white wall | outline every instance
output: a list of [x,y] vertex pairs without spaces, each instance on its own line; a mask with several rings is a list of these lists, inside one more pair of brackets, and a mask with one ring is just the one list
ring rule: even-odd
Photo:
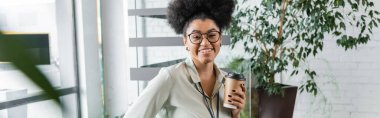
[[[380,73],[380,28],[372,30],[374,34],[371,41],[364,45],[360,45],[357,49],[345,51],[342,47],[338,47],[335,40],[324,40],[324,45],[323,52],[319,54],[316,58],[312,59],[309,66],[316,70],[318,74],[317,83],[320,89],[320,93],[315,97],[307,93],[298,94],[295,109],[294,118],[329,118],[327,117],[336,118],[379,118],[380,116],[380,91],[380,81],[378,73]],[[380,7],[380,1],[373,1],[375,5]],[[347,31],[352,31],[353,29],[348,28]],[[377,6],[377,10],[380,10],[380,8]]]
[[[314,68],[318,74],[317,80],[317,84],[320,88],[321,92],[317,97],[313,97],[309,94],[302,93],[297,96],[295,112],[294,118],[318,118],[331,116],[333,118],[380,118],[380,103],[378,102],[380,99],[380,80],[378,74],[380,71],[380,28],[374,30],[374,35],[368,44],[359,46],[356,50],[343,51],[345,50],[337,46],[334,40],[326,40],[323,52],[319,54],[316,58],[312,60],[310,67]],[[376,3],[380,4],[380,2]]]

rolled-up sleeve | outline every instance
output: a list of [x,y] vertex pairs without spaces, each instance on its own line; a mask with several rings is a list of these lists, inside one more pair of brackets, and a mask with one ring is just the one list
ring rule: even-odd
[[162,68],[157,76],[152,79],[149,83],[148,85],[142,93],[129,109],[125,115],[124,118],[154,118],[156,115],[161,109],[168,98],[174,82],[173,81],[175,80],[172,80],[170,74],[166,68]]

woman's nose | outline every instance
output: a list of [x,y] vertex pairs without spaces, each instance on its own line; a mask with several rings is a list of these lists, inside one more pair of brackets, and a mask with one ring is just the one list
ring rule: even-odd
[[207,36],[208,35],[202,35],[202,38],[201,45],[207,45],[211,44],[208,39]]

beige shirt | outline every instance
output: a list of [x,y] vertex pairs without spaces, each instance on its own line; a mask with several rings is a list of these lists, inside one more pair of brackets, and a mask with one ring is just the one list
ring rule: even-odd
[[[199,85],[200,79],[197,71],[191,58],[187,58],[185,61],[168,67],[162,68],[157,76],[151,81],[147,87],[129,109],[126,114],[124,118],[154,118],[152,117],[161,118],[211,118],[210,113],[206,106],[204,98],[202,94],[202,90]],[[212,97],[211,95],[212,110],[214,113],[215,118],[219,115],[219,118],[231,118],[231,110],[223,107],[223,102],[224,88],[223,84],[224,78],[224,72],[222,71],[214,64],[214,68],[216,69],[217,79],[214,87]],[[206,101],[210,102],[210,98],[208,96]],[[219,106],[219,111],[217,110],[217,106]],[[219,91],[219,97],[217,96]]]

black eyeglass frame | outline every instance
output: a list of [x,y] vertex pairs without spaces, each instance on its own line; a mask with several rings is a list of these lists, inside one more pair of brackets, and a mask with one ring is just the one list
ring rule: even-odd
[[[210,31],[206,33],[202,33],[194,32],[187,35],[191,43],[195,44],[199,44],[202,43],[203,39],[203,35],[206,35],[206,39],[211,43],[215,43],[219,41],[221,38],[221,32],[219,31]],[[212,42],[209,40],[208,34],[212,32],[217,32],[219,35],[218,39],[216,41]],[[192,35],[193,34],[200,34],[201,36],[202,37],[200,42],[198,43],[194,43],[191,39],[190,35]]]

